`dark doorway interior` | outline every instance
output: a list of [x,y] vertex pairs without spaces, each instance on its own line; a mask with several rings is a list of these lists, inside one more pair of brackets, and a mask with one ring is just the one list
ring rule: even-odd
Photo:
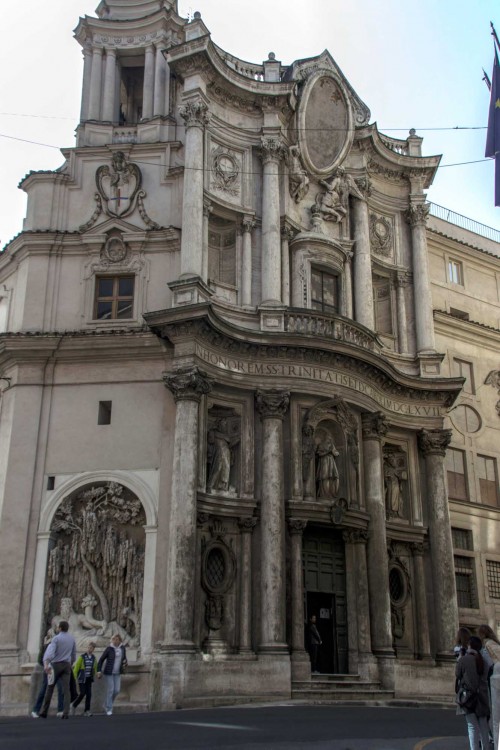
[[339,534],[317,534],[313,532],[304,537],[303,559],[304,563],[306,622],[312,615],[316,615],[316,623],[322,642],[318,654],[318,671],[322,673],[340,674],[348,672],[347,617],[346,596],[346,581],[344,543]]

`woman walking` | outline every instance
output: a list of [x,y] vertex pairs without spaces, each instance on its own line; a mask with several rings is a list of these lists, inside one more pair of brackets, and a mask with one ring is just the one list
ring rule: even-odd
[[[106,695],[104,708],[107,715],[111,716],[113,712],[113,703],[120,691],[121,685],[121,676],[127,663],[125,646],[122,645],[122,640],[120,634],[114,634],[111,640],[111,645],[106,648],[99,660],[97,668],[97,678],[100,679],[103,673],[106,681]],[[105,664],[104,671],[102,665]]]
[[[458,714],[464,714],[466,719],[469,738],[470,750],[479,750],[481,740],[482,748],[489,748],[488,718],[490,713],[487,678],[487,667],[480,653],[482,646],[481,639],[475,636],[471,636],[466,653],[458,659],[456,666]],[[460,703],[463,688],[466,688],[469,699],[465,705]]]

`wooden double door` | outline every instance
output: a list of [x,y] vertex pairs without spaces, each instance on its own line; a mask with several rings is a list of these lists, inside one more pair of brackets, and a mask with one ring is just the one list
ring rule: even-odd
[[341,534],[335,531],[323,532],[312,529],[303,536],[303,558],[305,609],[305,622],[308,623],[311,616],[316,615],[316,623],[322,642],[318,652],[318,672],[330,674],[348,673],[348,637],[345,550]]

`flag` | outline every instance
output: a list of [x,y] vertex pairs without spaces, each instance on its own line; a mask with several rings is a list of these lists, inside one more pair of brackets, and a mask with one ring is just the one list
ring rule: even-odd
[[489,113],[486,145],[485,156],[495,158],[495,206],[500,206],[500,65],[497,51],[495,47],[495,55],[491,85],[491,95]]

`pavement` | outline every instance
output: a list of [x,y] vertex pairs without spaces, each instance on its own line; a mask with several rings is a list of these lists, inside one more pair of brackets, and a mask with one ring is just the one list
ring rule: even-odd
[[76,716],[64,721],[51,715],[46,719],[16,718],[0,718],[0,750],[51,750],[60,746],[74,750],[228,750],[468,750],[465,720],[452,709],[347,706],[271,704],[273,705],[221,708],[189,709],[167,712],[135,714],[114,714],[111,718],[101,714],[90,717]]

